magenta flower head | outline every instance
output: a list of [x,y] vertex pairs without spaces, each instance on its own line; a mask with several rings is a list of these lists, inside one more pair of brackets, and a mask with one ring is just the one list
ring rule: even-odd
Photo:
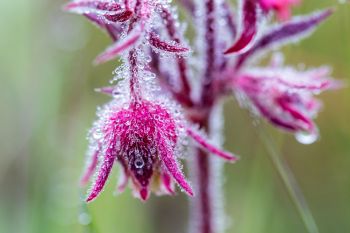
[[[93,187],[87,201],[93,200],[101,191],[116,159],[121,165],[124,173],[118,188],[122,192],[129,177],[133,183],[134,194],[144,200],[148,199],[150,187],[154,187],[156,192],[164,191],[170,193],[174,193],[172,179],[165,167],[169,167],[183,189],[191,195],[193,195],[192,190],[180,171],[176,161],[174,152],[179,133],[175,121],[165,109],[159,105],[145,101],[141,102],[133,102],[124,108],[121,108],[113,102],[106,106],[102,111],[100,120],[92,130],[92,134],[96,133],[101,136],[96,143],[101,145],[98,149],[103,156],[103,160]],[[82,179],[86,182],[86,177]]]
[[211,152],[229,161],[235,161],[237,158],[230,154],[222,151],[208,143],[199,132],[198,134],[195,129],[185,128],[179,112],[170,111],[163,103],[152,102],[144,99],[139,100],[128,103],[121,107],[119,101],[113,101],[100,110],[98,114],[100,118],[94,125],[90,134],[90,157],[86,171],[82,179],[82,184],[86,184],[94,172],[97,168],[97,175],[93,183],[93,186],[87,198],[87,202],[96,198],[102,190],[105,184],[113,166],[116,161],[121,165],[122,171],[120,182],[117,188],[119,192],[123,191],[126,186],[129,179],[130,178],[135,196],[146,201],[151,190],[158,194],[175,194],[174,181],[189,195],[193,195],[192,189],[183,174],[177,160],[180,156],[181,148],[187,134],[193,138],[199,145]]
[[[296,134],[298,139],[302,140],[300,135],[309,135],[310,140],[316,140],[318,135],[318,130],[313,120],[320,108],[322,104],[314,97],[323,91],[339,87],[340,84],[329,78],[329,69],[325,67],[321,68],[304,71],[299,71],[291,67],[272,67],[268,68],[261,68],[251,69],[240,76],[235,80],[235,87],[243,99],[247,99],[254,112],[262,116],[274,125],[278,127]],[[308,142],[306,141],[303,143],[311,143],[312,141]]]

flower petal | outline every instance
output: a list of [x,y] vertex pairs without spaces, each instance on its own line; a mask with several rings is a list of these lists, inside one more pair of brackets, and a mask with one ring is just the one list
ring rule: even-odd
[[154,32],[150,32],[149,35],[149,41],[152,46],[158,49],[168,52],[175,53],[179,53],[188,52],[189,50],[189,49],[177,43],[171,43],[161,40],[159,36],[155,33]]
[[104,16],[108,21],[115,22],[124,22],[131,18],[133,14],[134,13],[130,10],[126,10],[124,11],[108,13],[104,14]]
[[279,117],[281,116],[276,115],[271,112],[257,100],[254,98],[252,98],[252,100],[255,106],[263,116],[274,125],[278,127],[282,128],[288,131],[294,132],[298,130],[298,128],[294,123],[293,125],[293,121],[286,121],[285,118]]
[[161,176],[162,182],[166,190],[169,194],[174,195],[175,193],[174,186],[173,188],[173,183],[171,177],[167,172],[163,172]]
[[95,59],[94,63],[96,64],[100,64],[106,62],[115,58],[122,52],[132,47],[139,39],[143,30],[141,27],[135,27],[127,36],[119,41],[115,42],[113,45],[108,48],[101,54]]
[[107,86],[105,87],[95,88],[94,90],[97,92],[112,96],[113,95],[118,94],[120,93],[114,93],[115,87],[111,86]]
[[142,201],[146,201],[149,197],[150,196],[150,192],[149,192],[148,188],[145,187],[141,188],[141,189],[139,194]]
[[117,41],[120,37],[121,36],[123,31],[123,27],[120,25],[108,23],[106,23],[106,20],[105,20],[101,17],[95,14],[90,14],[92,13],[83,15],[96,25],[107,32],[113,40],[113,41]]
[[243,14],[242,23],[243,25],[242,32],[240,36],[232,46],[227,49],[224,53],[225,54],[236,53],[241,51],[247,47],[253,40],[257,33],[258,15],[258,11],[257,4],[256,0],[244,0],[243,5],[243,10],[242,8]]
[[103,29],[104,27],[105,29],[105,23],[103,19],[99,16],[95,14],[89,13],[85,13],[84,16],[92,22],[99,27]]
[[158,139],[157,139],[159,143],[158,146],[159,155],[161,159],[168,171],[176,181],[181,188],[189,195],[192,196],[194,195],[193,191],[191,187],[186,180],[175,159],[171,148],[168,144],[170,143],[165,142],[162,138],[158,132]]
[[219,157],[229,161],[234,162],[238,160],[238,156],[235,155],[228,152],[224,151],[210,143],[210,142],[199,133],[195,132],[196,131],[190,128],[187,128],[187,134],[193,139],[204,149],[211,153],[218,156]]
[[64,6],[64,10],[80,14],[91,13],[97,13],[97,14],[101,13],[105,11],[118,11],[122,9],[121,5],[113,1],[97,0],[76,0],[78,1],[73,1],[69,3]]
[[301,17],[295,17],[291,20],[287,22],[280,24],[261,37],[255,44],[255,45],[246,52],[240,55],[237,64],[240,65],[249,57],[258,52],[262,50],[266,51],[268,48],[275,49],[285,44],[298,41],[312,33],[316,27],[333,13],[333,9],[328,9],[317,13],[313,13],[309,15]]
[[85,186],[88,182],[95,171],[96,168],[98,164],[98,156],[100,152],[100,147],[99,149],[92,151],[91,157],[88,162],[90,162],[89,163],[80,181],[80,185],[83,186]]
[[277,101],[279,105],[282,109],[290,114],[294,119],[305,123],[305,125],[306,125],[304,130],[310,132],[314,131],[315,127],[314,123],[313,122],[310,117],[308,117],[305,115],[300,111],[296,109],[288,103],[289,102],[284,99],[286,98],[279,98],[275,101]]
[[117,156],[116,152],[115,151],[115,146],[110,146],[106,151],[106,153],[104,157],[104,161],[99,169],[97,177],[91,190],[90,193],[85,201],[89,202],[93,200],[99,195],[103,188],[108,178],[114,163]]

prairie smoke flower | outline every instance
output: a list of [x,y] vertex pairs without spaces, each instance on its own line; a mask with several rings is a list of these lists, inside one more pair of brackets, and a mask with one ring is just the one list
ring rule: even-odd
[[[115,58],[123,52],[134,47],[140,43],[147,43],[152,49],[178,54],[190,51],[186,46],[180,44],[178,40],[165,40],[156,32],[159,27],[168,26],[167,15],[170,14],[169,5],[166,1],[152,0],[143,0],[133,1],[127,0],[122,2],[118,2],[110,0],[76,0],[67,4],[64,9],[71,12],[85,15],[89,19],[108,32],[115,42],[95,59],[95,63],[98,64],[106,62]],[[158,21],[160,23],[154,23]]]
[[119,103],[113,101],[104,107],[98,114],[100,118],[94,125],[90,134],[90,147],[88,165],[82,180],[82,185],[88,182],[95,170],[97,170],[97,175],[93,183],[93,186],[87,198],[88,202],[96,198],[102,190],[116,160],[122,166],[122,175],[118,187],[119,192],[123,191],[127,184],[129,177],[132,182],[132,187],[134,191],[134,195],[142,200],[146,200],[149,196],[150,191],[154,191],[157,194],[174,194],[174,181],[190,196],[194,194],[191,187],[184,176],[177,160],[181,152],[181,143],[185,140],[186,134],[192,138],[198,145],[212,153],[229,161],[234,161],[238,158],[229,153],[220,150],[207,141],[202,135],[192,128],[185,127],[183,120],[180,119],[179,113],[174,113],[168,109],[164,104],[144,100],[132,101],[121,108]]
[[[234,88],[233,88],[243,106],[248,105],[254,112],[262,116],[274,125],[295,134],[298,140],[303,143],[310,143],[316,140],[318,135],[318,130],[313,121],[321,105],[320,103],[314,96],[322,92],[339,86],[340,85],[329,77],[329,70],[325,68],[313,69],[305,71],[299,71],[291,67],[283,66],[282,62],[283,56],[274,57],[270,66],[264,67],[256,67],[246,64],[250,60],[256,59],[259,55],[264,54],[285,44],[298,41],[313,32],[314,28],[329,16],[333,10],[324,10],[310,15],[297,17],[269,28],[257,38],[253,40],[245,40],[238,39],[236,43],[225,52],[238,54],[237,55],[234,67],[228,67],[226,71],[228,79],[232,81]],[[251,14],[255,9],[249,0],[243,2],[243,12],[248,11],[241,17],[251,19]],[[239,38],[247,38],[244,31]],[[250,22],[256,25],[256,18]]]
[[238,78],[234,80],[234,85],[239,94],[251,104],[247,105],[252,107],[254,112],[257,113],[269,121],[274,125],[285,130],[295,133],[299,137],[301,134],[310,135],[310,138],[317,139],[318,131],[313,119],[317,114],[322,104],[314,97],[323,91],[339,87],[339,83],[336,82],[329,77],[329,69],[325,67],[316,69],[312,69],[305,71],[298,71],[291,67],[271,67],[269,68],[262,68],[250,69],[249,72],[242,73]]

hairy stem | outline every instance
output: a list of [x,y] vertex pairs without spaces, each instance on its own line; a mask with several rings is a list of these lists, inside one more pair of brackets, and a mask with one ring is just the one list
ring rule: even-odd
[[135,49],[132,49],[129,53],[128,57],[130,68],[130,79],[129,84],[131,96],[134,101],[135,101],[139,100],[140,96],[140,89],[138,79],[137,57],[137,53]]
[[[218,233],[223,231],[223,226],[220,222],[223,218],[222,198],[221,191],[221,181],[220,177],[222,164],[205,151],[195,147],[194,159],[192,163],[192,177],[195,181],[195,187],[196,197],[191,200],[191,208],[190,233]],[[213,93],[213,81],[214,75],[217,70],[218,59],[216,55],[217,51],[216,40],[216,11],[217,5],[215,0],[205,0],[202,2],[198,1],[196,6],[204,9],[204,14],[203,21],[205,29],[202,40],[205,41],[205,69],[203,73],[201,99],[199,109],[201,109],[203,114],[201,118],[192,119],[192,122],[199,125],[201,129],[205,131],[213,140],[219,143],[222,134],[221,127],[222,119],[218,119],[222,114],[222,103],[218,101]]]
[[197,163],[198,181],[197,196],[198,194],[198,209],[200,214],[199,219],[199,226],[198,232],[205,233],[212,233],[213,231],[212,200],[210,194],[210,172],[209,155],[204,151],[200,149],[197,149],[195,161]]
[[[190,199],[190,233],[221,233],[224,229],[224,216],[223,206],[222,183],[221,175],[223,162],[219,159],[213,156],[199,148],[195,148],[194,158],[191,165],[192,177],[194,183],[196,196]],[[212,139],[215,143],[220,144],[222,135],[222,127],[221,129],[222,121],[217,118],[222,116],[222,106],[220,102],[210,112],[210,114],[205,117],[199,122],[197,118],[197,124],[210,135]]]
[[213,104],[212,88],[213,74],[215,73],[217,66],[216,48],[216,29],[215,25],[216,21],[215,16],[216,7],[215,0],[204,0],[205,8],[205,29],[204,40],[206,45],[205,58],[206,59],[205,64],[204,78],[203,82],[202,97],[202,103],[209,106]]
[[[187,72],[188,66],[184,57],[178,57],[176,58],[177,62],[177,66],[180,80],[181,80],[181,87],[182,85],[180,92],[176,94],[180,97],[182,103],[186,106],[191,107],[193,104],[191,98],[190,99],[191,93],[191,87],[188,78]],[[177,30],[176,26],[176,22],[168,8],[162,8],[162,12],[164,16],[164,19],[166,23],[166,29],[169,36],[172,40],[178,43],[182,42],[178,31]]]

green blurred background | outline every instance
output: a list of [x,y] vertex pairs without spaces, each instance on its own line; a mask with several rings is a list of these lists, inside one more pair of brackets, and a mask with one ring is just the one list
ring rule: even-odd
[[[84,163],[84,154],[87,142],[84,138],[95,115],[96,106],[105,102],[109,98],[93,92],[93,88],[106,85],[111,77],[114,64],[110,63],[97,67],[90,65],[93,58],[108,45],[109,39],[82,17],[63,13],[60,8],[64,1],[24,0],[20,1],[0,0],[0,78],[0,233],[77,233],[84,232],[107,233],[181,233],[186,231],[187,219],[187,201],[183,194],[172,197],[153,197],[145,205],[130,196],[130,189],[117,197],[112,196],[115,179],[115,171],[109,186],[99,199],[86,207],[80,201],[81,191],[77,185]],[[259,137],[257,131],[263,129],[265,133],[271,134],[277,151],[288,163],[295,175],[315,218],[321,233],[350,233],[350,92],[348,87],[338,91],[323,94],[321,98],[325,103],[325,108],[317,119],[322,135],[321,140],[314,144],[306,146],[298,144],[292,136],[284,134],[265,125],[257,128],[252,125],[252,119],[245,110],[241,110],[233,100],[227,101],[225,113],[227,121],[225,131],[227,138],[225,147],[242,155],[240,163],[225,166],[225,184],[226,206],[230,227],[227,232],[244,233],[297,233],[307,232],[285,187],[269,158],[266,147]],[[350,65],[350,4],[338,5],[337,1],[323,0],[306,0],[297,11],[301,13],[328,6],[337,5],[337,12],[310,38],[297,45],[289,46],[284,49],[289,63],[298,64],[302,62],[309,66],[328,64],[334,67],[334,76],[349,83]],[[93,221],[85,226],[90,217]]]

